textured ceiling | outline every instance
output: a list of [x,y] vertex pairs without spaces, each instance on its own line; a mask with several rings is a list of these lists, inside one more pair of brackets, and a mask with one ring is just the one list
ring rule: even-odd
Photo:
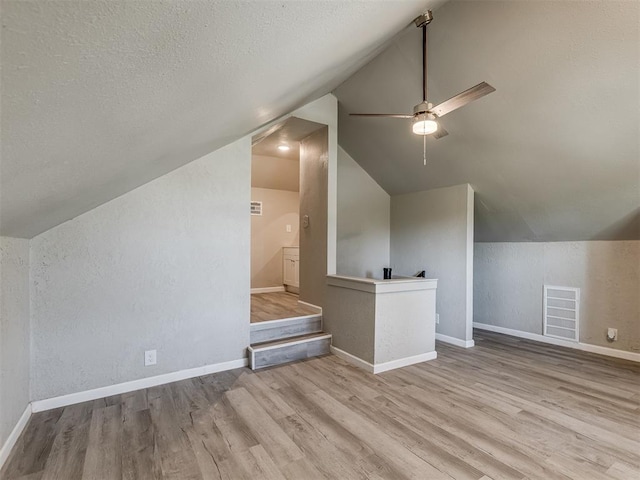
[[410,120],[347,117],[347,112],[409,112],[421,99],[421,32],[410,26],[386,50],[334,91],[340,104],[339,144],[391,195],[470,182],[476,192],[476,241],[543,241],[640,238],[640,2],[512,2],[464,1],[451,0],[436,10],[429,31],[429,100],[436,104],[484,80],[498,91],[444,117],[441,122],[450,134],[440,140],[428,139],[428,166],[422,166],[422,138],[412,134]]
[[[265,137],[259,136],[254,137],[252,151],[253,155],[262,155],[299,160],[299,142],[317,130],[324,127],[325,125],[295,117],[289,117],[287,120],[272,127],[267,131],[273,131]],[[287,151],[282,151],[277,148],[282,145],[286,145],[291,148]]]
[[[300,142],[314,132],[322,128],[326,128],[326,125],[294,117],[290,117],[283,122],[273,126],[266,131],[267,135],[259,134],[253,137],[251,177],[251,186],[254,187],[299,192],[299,174]],[[287,144],[291,149],[287,151],[278,150],[278,145]]]
[[357,1],[178,1],[1,1],[2,36],[1,47],[2,72],[0,233],[7,236],[31,237],[243,136],[262,125],[332,90],[373,56],[391,38],[424,9],[442,2],[418,0],[369,2]]

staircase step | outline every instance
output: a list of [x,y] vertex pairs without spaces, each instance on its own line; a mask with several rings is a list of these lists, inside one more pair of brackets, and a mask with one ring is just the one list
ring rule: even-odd
[[322,314],[319,313],[310,315],[295,317],[284,319],[252,323],[250,327],[250,345],[287,338],[290,338],[322,331]]
[[328,354],[330,350],[331,340],[331,334],[322,332],[315,333],[251,345],[248,349],[250,367],[254,370],[261,368],[288,363],[294,361],[313,357]]

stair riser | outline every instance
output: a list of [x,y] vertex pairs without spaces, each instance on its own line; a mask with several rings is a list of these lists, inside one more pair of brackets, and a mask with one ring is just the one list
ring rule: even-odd
[[289,321],[267,322],[256,323],[251,325],[250,338],[250,343],[253,344],[278,340],[322,331],[322,316],[303,318]]
[[250,365],[253,370],[266,367],[278,365],[290,362],[327,354],[330,352],[331,338],[324,338],[303,343],[291,344],[287,344],[266,350],[261,351],[259,350],[250,352]]

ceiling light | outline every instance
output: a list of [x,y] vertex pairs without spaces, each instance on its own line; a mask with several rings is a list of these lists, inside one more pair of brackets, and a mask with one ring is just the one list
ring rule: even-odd
[[277,147],[279,151],[289,151],[290,149],[290,147],[289,146],[285,144],[282,144]]
[[426,135],[431,134],[437,131],[438,127],[438,123],[434,120],[430,118],[424,116],[422,117],[416,117],[413,124],[413,133],[420,135]]

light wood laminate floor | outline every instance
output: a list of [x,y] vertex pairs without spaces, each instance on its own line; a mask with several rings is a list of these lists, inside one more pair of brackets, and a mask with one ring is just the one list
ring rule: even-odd
[[286,292],[272,292],[274,293],[254,294],[251,295],[251,323],[281,319],[316,314],[319,310],[298,303],[298,295]]
[[476,332],[476,347],[467,350],[439,343],[437,360],[377,375],[365,373],[332,356],[255,372],[239,369],[41,413],[34,414],[1,475],[2,479],[292,479],[524,479],[638,479],[640,464],[638,365],[491,333]]

